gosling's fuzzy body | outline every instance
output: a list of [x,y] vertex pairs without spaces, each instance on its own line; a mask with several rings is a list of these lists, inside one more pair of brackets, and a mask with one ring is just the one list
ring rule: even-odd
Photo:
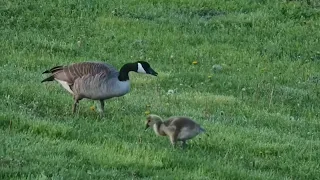
[[171,117],[164,121],[163,122],[162,118],[156,115],[149,115],[147,118],[146,126],[146,130],[148,127],[152,127],[155,133],[160,136],[169,136],[172,145],[175,146],[177,142],[178,141],[182,141],[183,148],[186,144],[186,141],[193,138],[202,132],[206,131],[197,123],[190,118],[188,117],[177,116]]

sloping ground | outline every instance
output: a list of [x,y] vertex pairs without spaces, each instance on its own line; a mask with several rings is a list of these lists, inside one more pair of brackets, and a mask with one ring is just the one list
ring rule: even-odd
[[[150,0],[125,2],[117,1],[84,1],[50,2],[40,1],[13,1],[0,3],[0,35],[1,39],[0,76],[0,179],[317,179],[320,175],[319,159],[320,137],[319,109],[320,55],[319,45],[320,31],[320,5],[318,1],[232,1],[198,1],[194,0],[154,1]],[[154,77],[130,73],[132,91],[123,97],[106,102],[106,116],[102,119],[90,109],[92,101],[81,101],[79,114],[71,115],[72,97],[56,83],[39,84],[44,77],[41,73],[47,68],[87,60],[101,60],[112,64],[119,69],[123,63],[146,59],[160,76]],[[188,150],[172,149],[167,138],[157,136],[151,131],[144,132],[145,112],[158,114],[164,117],[175,115],[184,115],[192,117],[206,129],[209,136],[202,135],[189,142]],[[222,71],[213,71],[212,65],[221,65]]]

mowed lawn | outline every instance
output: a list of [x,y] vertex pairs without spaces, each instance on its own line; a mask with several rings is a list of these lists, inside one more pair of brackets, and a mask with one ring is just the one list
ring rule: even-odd
[[[179,0],[83,1],[79,0],[59,1],[32,0],[28,1],[11,0],[0,2],[0,148],[0,179],[191,179],[319,179],[320,175],[320,97],[320,3],[316,0],[259,0]],[[73,115],[71,111],[73,100],[71,95],[56,82],[40,83],[46,76],[41,72],[57,65],[65,65],[89,60],[107,62],[120,69],[123,64],[140,60],[148,61],[154,70],[160,73],[158,77],[134,73],[130,73],[131,87],[130,93],[120,98],[115,98],[106,102],[106,112],[103,118],[90,108],[95,102],[88,100],[81,100],[79,113]],[[202,134],[191,140],[186,150],[172,148],[168,138],[156,136],[151,130],[144,131],[146,113],[150,112],[165,117],[180,115],[192,117],[206,129],[209,136]]]

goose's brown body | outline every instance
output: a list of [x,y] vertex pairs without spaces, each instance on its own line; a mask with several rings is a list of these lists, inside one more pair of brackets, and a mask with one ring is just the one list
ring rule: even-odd
[[[119,73],[115,68],[109,65],[103,63],[95,62],[81,62],[83,63],[78,63],[67,66],[61,66],[55,67],[48,71],[53,74],[49,78],[56,80],[67,90],[75,96],[75,99],[81,100],[82,98],[86,98],[94,100],[102,100],[123,95],[129,91],[129,83],[127,83],[127,87],[124,85],[123,89],[117,87],[116,81],[108,81],[111,79],[117,80]],[[111,86],[114,89],[115,86],[116,91],[112,91]],[[120,84],[125,84],[124,82]]]
[[110,78],[111,73],[118,72],[115,68],[107,64],[98,62],[82,62],[80,63],[76,63],[66,66],[57,66],[51,69],[44,72],[45,73],[52,73],[52,76],[56,79],[58,79],[67,82],[71,85],[75,82],[76,79],[81,78],[88,75],[93,76],[100,75],[109,75]]
[[148,63],[141,61],[133,63],[128,63],[122,66],[120,72],[110,65],[102,62],[86,62],[76,63],[66,66],[56,66],[42,73],[50,73],[52,75],[42,81],[43,82],[56,80],[67,90],[72,94],[73,94],[75,102],[73,106],[73,112],[74,114],[77,105],[80,100],[84,98],[100,101],[100,109],[103,113],[104,104],[104,100],[109,99],[115,97],[123,96],[130,91],[130,83],[128,73],[131,71],[139,72],[143,72],[148,74],[157,75],[157,73],[152,69]]

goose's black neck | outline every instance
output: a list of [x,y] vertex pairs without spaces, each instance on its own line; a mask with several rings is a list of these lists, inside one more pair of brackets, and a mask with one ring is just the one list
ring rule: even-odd
[[120,70],[119,75],[118,77],[119,81],[125,81],[129,80],[129,73],[130,71],[134,71],[137,72],[138,68],[136,63],[128,63],[124,65],[123,65]]

